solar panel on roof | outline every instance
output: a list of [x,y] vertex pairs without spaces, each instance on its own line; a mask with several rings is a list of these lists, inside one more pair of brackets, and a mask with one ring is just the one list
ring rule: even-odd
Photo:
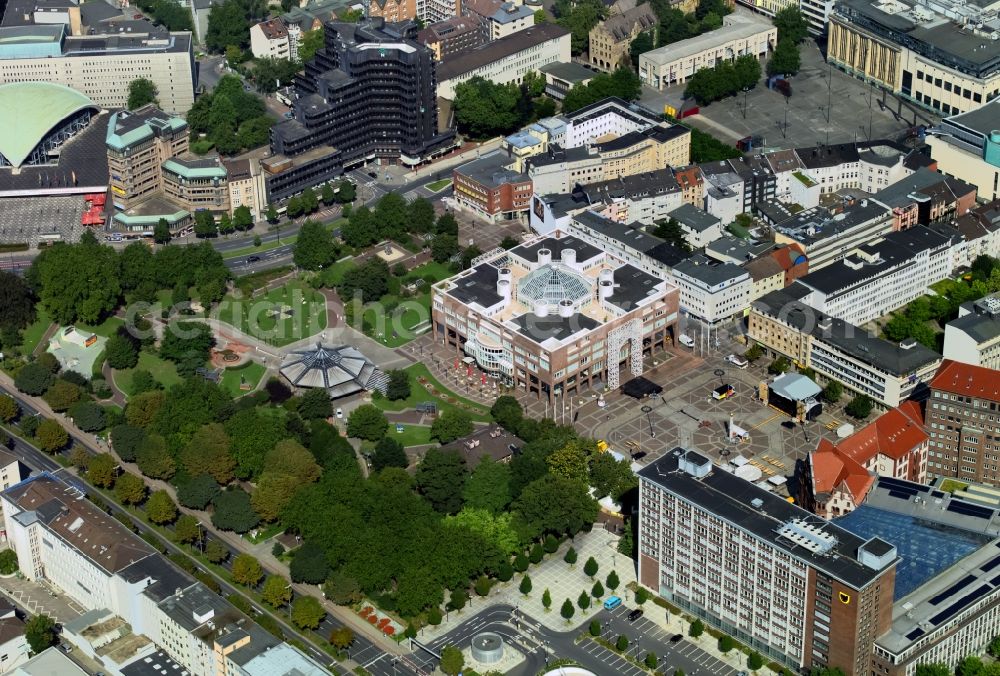
[[994,510],[958,501],[951,501],[946,510],[956,513],[972,517],[988,519],[994,515]]
[[893,490],[890,490],[888,494],[891,498],[892,497],[908,501],[912,494]]
[[922,485],[887,477],[883,477],[879,479],[879,484],[888,488],[896,488],[903,490],[917,492],[927,492],[931,489],[927,486]]
[[996,556],[988,562],[980,567],[983,572],[988,572],[1000,564],[1000,556]]
[[986,594],[993,590],[992,586],[988,584],[984,584],[968,594],[967,594],[943,611],[931,618],[930,622],[936,626],[946,621],[972,604]]
[[930,601],[931,605],[936,605],[955,593],[975,579],[975,575],[968,575],[963,578],[942,592],[933,597]]
[[989,581],[995,586],[1000,585],[1000,575],[998,575],[994,577]]
[[921,636],[925,633],[921,628],[917,628],[906,634],[906,638],[912,641]]

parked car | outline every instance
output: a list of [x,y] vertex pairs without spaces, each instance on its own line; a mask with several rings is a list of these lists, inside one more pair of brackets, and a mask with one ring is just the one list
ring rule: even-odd
[[247,258],[247,261],[250,263],[259,262],[261,259],[261,257],[257,255],[252,255]]
[[343,418],[343,412],[342,408],[338,407],[339,408],[336,408],[335,414],[336,418],[341,419]]
[[622,605],[622,599],[616,596],[612,596],[604,601],[603,605],[606,610],[612,610]]
[[689,336],[685,334],[682,334],[678,337],[678,341],[683,345],[689,348],[693,348],[696,342]]
[[726,357],[726,361],[736,366],[741,369],[744,369],[748,367],[749,361],[742,356],[734,354],[731,354]]
[[676,643],[680,642],[683,638],[683,634],[676,634],[671,637],[670,642],[672,643]]
[[642,609],[633,609],[627,616],[627,620],[630,622],[634,622],[638,619],[644,614]]

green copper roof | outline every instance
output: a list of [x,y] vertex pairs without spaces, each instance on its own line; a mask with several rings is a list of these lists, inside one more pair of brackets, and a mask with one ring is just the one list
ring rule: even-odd
[[167,221],[171,224],[175,224],[190,216],[190,211],[182,210],[173,213],[128,215],[124,213],[118,213],[114,215],[113,220],[125,226],[155,226],[161,218]]
[[76,112],[89,107],[97,107],[88,97],[64,85],[41,82],[20,82],[0,85],[0,152],[13,167],[19,167],[32,151],[58,123]]
[[178,175],[189,179],[196,178],[225,178],[227,174],[225,167],[220,165],[210,166],[203,166],[191,165],[172,159],[168,159],[163,164],[164,169]]
[[[106,145],[114,150],[121,151],[155,136],[155,129],[169,129],[175,132],[184,130],[187,125],[183,119],[155,110],[142,113],[142,108],[139,112],[133,113],[124,111],[113,113],[109,121],[106,136]],[[135,123],[126,122],[122,124],[126,119]]]

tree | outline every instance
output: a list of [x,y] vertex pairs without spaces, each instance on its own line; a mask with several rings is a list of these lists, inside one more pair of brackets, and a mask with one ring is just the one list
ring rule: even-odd
[[823,399],[829,403],[837,403],[841,399],[843,392],[843,387],[839,382],[831,380],[823,390],[822,395]]
[[410,378],[408,372],[400,369],[395,369],[388,372],[389,379],[386,392],[386,398],[393,401],[407,399],[411,393],[411,387]]
[[387,467],[397,467],[405,469],[409,466],[409,461],[402,444],[395,439],[389,436],[385,436],[375,444],[371,459],[372,471],[376,473],[380,472]]
[[132,473],[124,472],[116,480],[114,486],[115,494],[118,501],[127,505],[136,505],[142,502],[146,496],[146,487],[142,478]]
[[212,539],[207,542],[205,546],[205,555],[208,560],[213,563],[220,564],[227,560],[230,554],[229,551],[220,541]]
[[341,626],[332,630],[328,641],[336,648],[341,651],[345,650],[351,646],[355,639],[355,634],[351,629],[345,626]]
[[447,444],[457,439],[470,435],[474,429],[470,416],[464,411],[457,409],[447,410],[438,416],[431,425],[430,437],[443,444]]
[[464,608],[468,601],[468,593],[464,587],[460,587],[452,590],[449,597],[449,601],[448,605],[450,609],[458,611]]
[[590,636],[594,637],[598,637],[602,635],[602,630],[601,621],[595,619],[590,622],[589,627],[589,632]]
[[266,603],[275,608],[279,608],[285,606],[291,600],[292,594],[291,588],[287,580],[278,575],[268,575],[261,590],[261,594],[262,598]]
[[490,579],[486,576],[482,574],[476,581],[474,585],[474,589],[477,595],[481,597],[485,597],[489,594],[491,587]]
[[478,75],[455,87],[454,108],[456,124],[462,133],[472,138],[481,139],[509,133],[516,130],[525,120],[519,105],[521,94],[517,85],[513,83],[497,84]]
[[542,599],[542,603],[545,610],[547,612],[551,609],[552,601],[550,591],[547,587],[543,593]]
[[516,432],[517,428],[524,416],[523,408],[515,397],[508,395],[500,395],[494,402],[490,411],[491,415],[495,422],[511,432]]
[[293,251],[293,261],[298,268],[309,270],[317,270],[332,263],[336,259],[337,249],[330,231],[321,223],[310,220],[306,220],[301,227]]
[[759,359],[763,355],[763,351],[758,343],[753,343],[744,353],[743,357],[752,363]]
[[371,404],[365,404],[356,408],[348,417],[347,430],[348,436],[371,441],[377,441],[384,436],[388,428],[388,422],[381,410]]
[[450,676],[455,676],[463,672],[464,664],[464,656],[461,650],[455,646],[449,645],[442,650],[439,667],[442,672]]
[[553,10],[557,17],[557,23],[571,32],[571,53],[576,56],[587,49],[590,31],[596,24],[607,16],[607,11],[603,4],[596,0],[583,0],[572,4],[566,3],[558,3],[554,6]]
[[440,263],[444,263],[448,261],[459,252],[460,248],[457,239],[454,235],[440,234],[431,239],[430,251],[434,261]]
[[166,219],[160,218],[154,227],[153,234],[153,239],[156,244],[164,245],[170,242],[171,239],[171,235],[169,223]]
[[252,229],[254,225],[253,215],[249,207],[245,205],[240,205],[234,209],[232,223],[234,228],[239,231],[246,231]]
[[747,660],[747,668],[752,671],[756,671],[760,669],[764,666],[764,659],[760,654],[755,651],[749,654]]
[[17,419],[20,414],[20,408],[16,400],[12,397],[5,395],[0,395],[0,422],[9,423]]
[[628,647],[629,643],[629,639],[623,635],[619,635],[616,640],[615,647],[620,652],[624,652]]
[[588,84],[574,86],[567,94],[563,101],[563,113],[570,113],[610,96],[616,96],[629,101],[638,99],[641,93],[641,82],[636,72],[625,66],[621,66],[613,73],[602,73],[594,76]]
[[300,629],[314,629],[318,628],[326,614],[320,602],[313,596],[304,595],[295,599],[291,608],[291,619],[294,625]]
[[666,220],[657,221],[652,231],[652,234],[673,244],[682,251],[687,252],[692,251],[692,248],[686,237],[686,235],[679,222],[672,217]]
[[528,596],[532,589],[532,582],[530,577],[527,574],[523,575],[519,586],[519,590],[523,595]]
[[423,197],[418,197],[411,202],[407,207],[410,226],[413,232],[420,234],[431,233],[434,229],[436,216],[434,206],[430,201]]
[[804,40],[808,35],[808,24],[798,6],[791,6],[776,12],[773,22],[778,31],[778,42],[787,41],[796,45]]
[[236,462],[230,452],[230,440],[223,425],[219,423],[212,423],[200,427],[196,430],[188,443],[181,453],[181,461],[190,476],[209,475],[219,484],[227,484],[233,479]]
[[323,591],[326,598],[334,603],[338,605],[350,605],[359,601],[364,597],[357,580],[345,574],[341,571],[332,571],[323,586]]
[[574,566],[578,559],[578,554],[575,549],[572,545],[566,552],[563,560],[571,566]]
[[101,431],[106,427],[107,420],[104,408],[93,401],[81,401],[71,406],[67,414],[75,426],[79,429],[85,432],[94,433]]
[[79,386],[61,378],[56,380],[43,396],[45,400],[54,411],[61,412],[68,410],[74,404],[79,401],[81,394],[81,390]]
[[437,511],[448,514],[455,514],[461,509],[463,489],[468,474],[463,457],[457,452],[431,448],[426,454],[416,471],[415,482],[419,491]]
[[201,238],[207,238],[216,237],[218,233],[218,229],[213,213],[204,209],[195,213],[193,230],[196,237]]
[[333,413],[333,408],[330,396],[324,388],[312,388],[305,393],[299,405],[298,410],[299,415],[306,420],[323,419],[332,417]]
[[617,589],[620,584],[620,581],[616,571],[612,570],[607,576],[605,581],[607,588],[613,592]]
[[545,553],[554,553],[558,550],[559,546],[559,540],[550,534],[545,537],[543,546]]
[[145,509],[150,520],[154,523],[161,525],[173,522],[177,517],[177,509],[167,490],[159,490],[152,493],[146,503]]
[[35,433],[35,439],[40,449],[48,453],[53,453],[64,448],[69,442],[69,436],[64,428],[55,420],[45,419],[39,425]]
[[213,498],[212,503],[214,510],[212,516],[212,523],[218,528],[225,530],[232,530],[238,533],[245,533],[251,530],[260,522],[260,518],[254,511],[251,505],[250,496],[244,491],[238,488],[221,492]]
[[649,600],[650,596],[650,592],[646,589],[642,587],[636,588],[635,596],[635,600],[637,605],[641,606]]
[[259,583],[263,576],[263,571],[259,562],[252,555],[245,553],[239,553],[233,560],[231,569],[233,580],[239,584],[249,587],[254,587]]
[[603,586],[599,580],[593,584],[591,591],[591,595],[595,598],[599,599],[605,594],[605,590]]
[[587,459],[588,451],[579,440],[574,439],[562,447],[552,452],[546,460],[550,473],[555,476],[576,481],[585,482],[588,477]]
[[767,65],[767,71],[769,75],[791,76],[797,73],[801,67],[801,62],[799,48],[795,43],[789,40],[779,40]]
[[[15,332],[26,327],[34,321],[36,316],[35,304],[37,299],[29,284],[21,277],[6,271],[0,271],[0,328],[8,332]],[[5,339],[5,343],[14,343]]]
[[325,550],[313,543],[308,541],[294,554],[289,570],[292,581],[310,584],[322,584],[329,574],[329,564],[327,563]]
[[202,366],[208,360],[210,351],[215,344],[212,328],[208,325],[200,322],[175,322],[166,326],[159,350],[160,356],[173,362],[177,365],[178,371],[186,375],[190,375],[194,373],[195,368]]
[[588,577],[592,578],[598,573],[599,566],[596,560],[591,556],[586,560],[584,567],[584,572]]
[[128,90],[128,97],[126,106],[128,110],[135,110],[150,103],[157,104],[157,96],[158,92],[155,84],[150,80],[146,78],[136,78],[130,82]]
[[439,235],[443,234],[458,235],[458,224],[453,214],[446,212],[438,217],[434,232]]
[[991,656],[996,657],[1000,656],[1000,635],[993,638],[990,642],[987,647],[987,651]]
[[724,654],[730,652],[735,646],[733,638],[727,635],[721,635],[718,640],[718,650]]
[[47,248],[37,256],[29,272],[29,278],[33,280],[33,287],[38,289],[41,302],[54,321],[64,324],[79,322],[98,324],[119,305],[122,290],[119,275],[118,254],[112,247],[99,245],[94,237],[83,237],[80,244],[66,244]]
[[138,350],[135,343],[117,332],[109,338],[105,346],[106,356],[109,366],[115,369],[121,369],[132,368],[136,366],[138,359]]
[[90,459],[87,469],[87,477],[88,481],[101,488],[111,488],[115,482],[118,466],[113,457],[107,453],[98,453]]
[[571,602],[567,597],[564,601],[561,607],[560,613],[562,617],[566,620],[568,624],[571,619],[575,613],[575,608]]
[[656,654],[651,652],[647,652],[644,659],[644,664],[650,669],[655,669],[658,663],[658,660]]
[[196,517],[186,514],[182,514],[177,519],[174,526],[174,538],[177,542],[185,544],[199,542],[202,538],[202,528],[201,524]]
[[543,560],[544,556],[544,552],[542,547],[536,542],[531,547],[529,553],[529,559],[530,563],[534,564],[538,564]]
[[618,460],[610,453],[601,453],[591,457],[589,472],[589,483],[594,489],[595,496],[599,498],[609,496],[617,502],[623,494],[637,485],[635,476],[627,460]]
[[33,654],[37,654],[54,645],[56,641],[55,626],[55,621],[50,617],[44,614],[38,614],[28,619],[25,623],[24,632],[29,648]]
[[528,569],[529,565],[528,559],[523,552],[518,552],[515,556],[513,566],[515,571],[523,573]]
[[874,403],[872,399],[866,395],[862,394],[856,396],[849,402],[845,408],[845,412],[849,415],[857,419],[865,419],[870,415],[874,407]]
[[53,374],[47,369],[36,363],[29,363],[21,368],[16,374],[14,382],[15,386],[18,390],[31,396],[38,396],[43,394],[52,384],[54,380]]
[[0,575],[12,575],[18,571],[18,561],[16,552],[11,549],[5,549],[0,554]]
[[205,509],[208,505],[219,492],[219,485],[211,475],[201,474],[193,477],[178,488],[177,495],[180,504],[191,509]]
[[689,628],[688,635],[693,638],[696,638],[702,635],[704,631],[704,625],[702,621],[696,618],[691,624]]
[[321,470],[313,455],[294,439],[286,439],[279,442],[265,456],[264,467],[251,500],[251,504],[262,520],[270,522],[275,520],[294,495],[301,487],[314,482],[319,478]]
[[588,487],[581,481],[546,474],[542,477],[528,484],[513,505],[525,527],[525,535],[533,539],[545,533],[562,534],[575,534],[587,524],[592,524],[598,513],[597,504],[589,494]]
[[168,479],[174,475],[176,468],[174,459],[168,448],[165,438],[158,434],[149,434],[143,441],[136,452],[136,463],[141,473],[146,476],[157,479]]
[[577,604],[580,608],[582,610],[586,611],[590,606],[590,597],[585,591],[581,591],[579,597],[578,595]]
[[788,371],[792,367],[786,357],[780,356],[773,360],[767,369],[769,374],[776,375],[782,374]]

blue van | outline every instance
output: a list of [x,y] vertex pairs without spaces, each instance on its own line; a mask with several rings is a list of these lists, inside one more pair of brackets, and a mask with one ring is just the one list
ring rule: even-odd
[[622,599],[616,596],[612,596],[605,600],[603,605],[606,610],[612,610],[622,605]]

